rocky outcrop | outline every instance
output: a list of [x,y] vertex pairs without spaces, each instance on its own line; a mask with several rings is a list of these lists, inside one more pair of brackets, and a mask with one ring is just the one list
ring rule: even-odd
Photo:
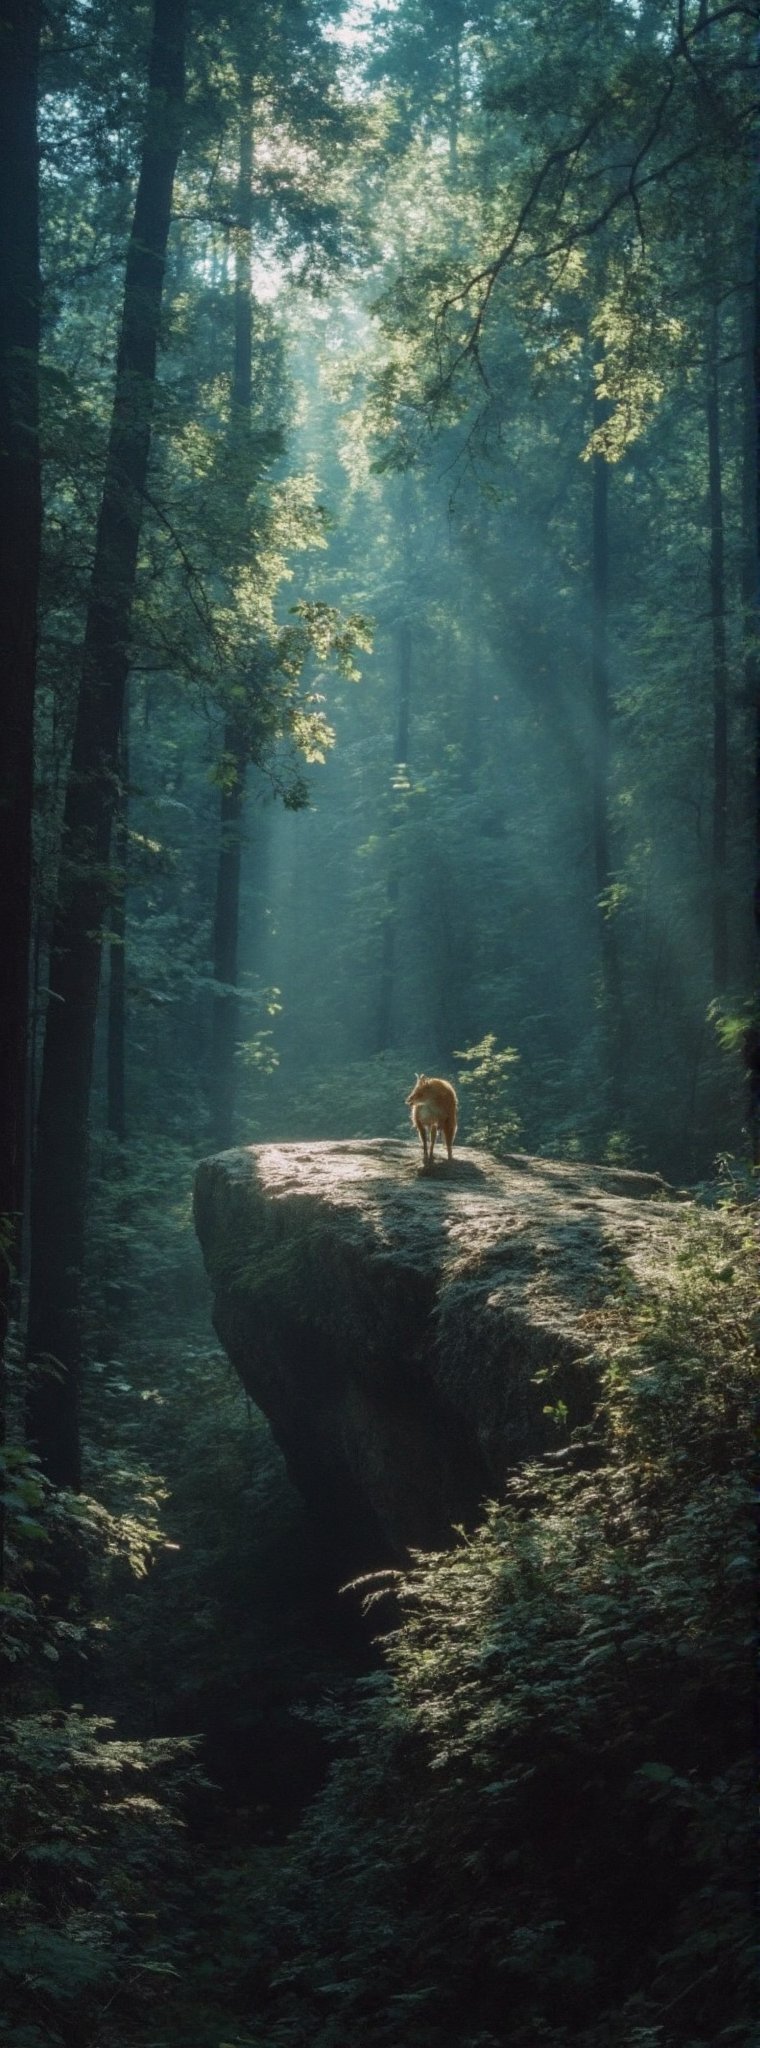
[[482,1501],[499,1493],[510,1468],[557,1445],[557,1418],[579,1426],[593,1416],[600,1361],[597,1339],[600,1308],[617,1292],[647,1288],[683,1226],[683,1212],[658,1178],[515,1155],[503,1162],[464,1148],[425,1177],[418,1148],[409,1142],[382,1140],[251,1146],[203,1161],[196,1176],[195,1223],[215,1292],[214,1325],[250,1397],[268,1418],[293,1480],[355,1568],[446,1543],[453,1524],[472,1522]]

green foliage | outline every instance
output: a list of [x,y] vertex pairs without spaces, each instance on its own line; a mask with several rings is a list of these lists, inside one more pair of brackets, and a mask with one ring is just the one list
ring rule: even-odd
[[[243,1068],[247,1070],[256,1081],[264,1082],[275,1073],[280,1063],[280,1057],[274,1038],[274,1029],[270,1026],[260,1028],[238,1043],[236,1056]],[[277,987],[257,989],[246,997],[248,1002],[255,1012],[275,1020],[282,1012],[281,992]]]
[[599,1413],[571,1451],[520,1472],[474,1536],[377,1586],[375,1598],[391,1598],[397,1618],[384,1638],[386,1670],[363,1685],[333,1730],[341,1754],[295,1845],[281,1892],[265,1916],[261,1947],[279,1956],[264,2036],[272,2042],[330,2048],[358,2033],[367,2043],[441,2048],[452,2039],[479,2048],[544,2041],[581,2048],[655,2041],[662,2048],[738,2043],[749,2023],[753,1942],[749,1898],[753,1564],[750,1537],[750,1422],[757,1389],[756,1359],[748,1335],[755,1258],[745,1223],[731,1219],[700,1218],[655,1301],[639,1303],[634,1289],[600,1320],[597,1335],[609,1361]]
[[275,1072],[279,1064],[279,1056],[272,1042],[273,1034],[271,1030],[260,1030],[244,1041],[241,1041],[237,1049],[237,1056],[244,1067],[253,1071],[257,1077],[266,1078]]
[[167,1981],[180,1976],[184,1946],[176,1909],[187,1872],[179,1822],[180,1793],[193,1774],[192,1743],[118,1740],[111,1722],[76,1709],[28,1714],[0,1726],[0,1855],[10,1875],[0,1947],[0,1985],[8,2048],[30,2048],[31,2042],[67,2043],[74,2037],[84,2045],[105,2040],[117,2022],[130,2043],[157,2022]]
[[508,1047],[498,1051],[495,1034],[488,1032],[477,1045],[455,1051],[454,1057],[465,1062],[465,1066],[457,1075],[459,1087],[467,1091],[471,1112],[468,1122],[468,1134],[474,1143],[478,1143],[497,1153],[514,1145],[520,1133],[521,1121],[512,1101],[509,1069],[518,1062],[520,1055],[514,1048]]
[[413,1055],[396,1051],[369,1056],[363,1060],[351,1059],[327,1071],[322,1063],[304,1066],[282,1053],[275,1066],[257,1067],[264,1084],[246,1096],[246,1107],[251,1137],[260,1140],[283,1138],[372,1138],[409,1135],[409,1115],[404,1103],[414,1079]]
[[186,1878],[182,1809],[198,1775],[192,1741],[120,1738],[112,1718],[71,1703],[72,1691],[92,1684],[88,1669],[97,1640],[109,1626],[102,1601],[121,1574],[143,1576],[163,1537],[155,1521],[155,1501],[134,1508],[139,1482],[130,1474],[131,1513],[120,1513],[91,1498],[52,1492],[24,1447],[7,1444],[0,1453],[6,1577],[0,1596],[0,1640],[4,1709],[0,1722],[0,1865],[4,1871],[3,1926],[0,1941],[0,1996],[8,2048],[100,2044],[117,2027],[124,2042],[141,2040],[161,2009],[167,1982],[179,1975],[184,1949],[179,1904]]
[[5,1268],[6,1274],[11,1270],[12,1256],[17,1233],[14,1218],[6,1214],[0,1214],[0,1265]]
[[730,1054],[741,1054],[745,1038],[755,1019],[755,1007],[751,998],[747,997],[731,1003],[716,998],[708,1007],[708,1018],[721,1049]]
[[[90,1358],[108,1359],[114,1338],[127,1317],[151,1314],[160,1300],[165,1309],[203,1300],[202,1272],[192,1228],[191,1202],[192,1176],[199,1151],[166,1136],[158,1147],[148,1134],[132,1143],[128,1156],[111,1139],[102,1138],[96,1171],[91,1176],[86,1291]],[[102,1404],[103,1390],[98,1390],[98,1402]]]
[[[148,1262],[143,1285],[121,1305],[119,1351],[87,1365],[86,1496],[53,1495],[26,1450],[7,1447],[1,1455],[8,1580],[0,1596],[5,1713],[0,1723],[0,1857],[5,1877],[0,1989],[8,2048],[43,2048],[211,2048],[252,2038],[232,2009],[258,1938],[258,1898],[267,1898],[276,1850],[266,1846],[321,1776],[321,1741],[289,1708],[344,1686],[345,1622],[333,1616],[332,1582],[271,1438],[217,1349],[192,1328],[181,1232],[174,1238],[175,1288],[166,1285],[171,1235],[163,1240],[163,1288]],[[132,1187],[131,1257],[153,1229],[146,1181]],[[90,1315],[100,1317],[100,1275],[91,1273]],[[195,1759],[200,1743],[217,1782],[212,1787]],[[167,1206],[161,1183],[153,1193],[156,1219]],[[213,1833],[187,1835],[199,1813]],[[110,1713],[71,1703],[96,1698]],[[178,1740],[177,1725],[198,1733]]]
[[[588,1323],[608,1370],[594,1431],[568,1445],[563,1402],[547,1405],[558,1449],[517,1476],[475,1534],[369,1589],[374,1614],[390,1618],[381,1665],[346,1699],[347,1646],[324,1590],[329,1578],[268,1435],[205,1335],[208,1294],[190,1229],[190,1169],[206,1144],[210,1009],[220,992],[240,998],[241,1137],[412,1137],[404,1103],[415,1069],[460,1070],[464,1139],[651,1164],[691,1178],[740,1146],[745,886],[751,835],[743,767],[755,645],[743,592],[745,154],[751,75],[741,13],[686,7],[677,40],[665,7],[504,6],[503,0],[398,0],[341,44],[338,4],[230,10],[195,10],[190,52],[190,126],[173,229],[155,440],[131,637],[127,968],[129,1146],[102,1136],[95,1103],[86,1300],[87,1493],[54,1499],[14,1439],[0,1453],[8,1579],[0,1595],[8,1712],[0,1730],[0,1844],[9,1881],[0,1993],[9,2048],[441,2048],[738,2048],[744,2041],[747,1669],[751,1593],[745,1455],[753,1391],[751,1252],[732,1206],[742,1172],[726,1157],[718,1216],[699,1221],[655,1303],[624,1274],[617,1306]],[[52,3],[42,104],[45,526],[38,706],[38,951],[44,963],[107,426],[150,10]],[[704,334],[716,306],[729,675],[729,927],[737,993],[714,999],[709,929],[712,694]],[[609,462],[610,881],[594,875],[590,653],[590,457]],[[231,402],[240,81],[255,75],[253,396],[245,432]],[[248,762],[242,891],[248,962],[237,993],[208,971],[219,797],[237,786]],[[600,949],[618,943],[626,1059],[620,1101],[607,1094]],[[188,1750],[155,1730],[201,1731],[217,1789],[200,1788]],[[321,1781],[325,1735],[337,1745],[333,1774],[293,1841],[282,1841]],[[342,241],[348,290],[319,300]]]

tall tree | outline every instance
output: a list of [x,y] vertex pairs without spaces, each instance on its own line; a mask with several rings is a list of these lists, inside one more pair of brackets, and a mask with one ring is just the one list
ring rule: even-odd
[[[393,1042],[393,1014],[396,979],[400,886],[396,852],[391,839],[382,932],[375,1040],[375,1049],[380,1052],[387,1050]],[[396,623],[394,634],[397,672],[396,720],[393,746],[392,767],[394,781],[393,800],[394,816],[403,817],[403,791],[396,786],[399,777],[408,775],[410,721],[412,704],[413,647],[411,618],[407,615],[408,592],[402,592],[403,610]]]
[[107,1125],[119,1144],[125,1145],[127,1133],[126,1068],[126,994],[127,876],[129,848],[129,697],[125,688],[114,828],[114,879],[110,921],[107,1030]]
[[755,250],[753,233],[747,238],[750,275],[746,291],[742,329],[742,543],[741,566],[743,673],[750,753],[749,774],[749,798],[756,841],[757,927],[755,936],[760,943],[760,781],[754,772],[760,763],[755,757],[760,740],[758,729],[760,690],[760,647],[758,634],[760,565],[758,543],[758,422],[760,412],[760,345],[756,339],[760,290],[760,242]]
[[747,1081],[749,1131],[753,1166],[760,1166],[760,170],[756,137],[750,204],[750,285],[746,326],[746,352],[744,458],[743,470],[744,522],[743,590],[746,646],[745,673],[751,722],[753,761],[753,867],[752,908],[754,932],[753,1019],[745,1035],[744,1050]]
[[[241,853],[247,756],[238,718],[232,708],[225,715],[220,803],[220,832],[212,938],[214,979],[217,985],[213,1000],[210,1093],[211,1142],[221,1149],[231,1145],[233,1139],[236,1077],[235,1056],[239,1036],[238,959]],[[244,473],[251,432],[253,321],[252,275],[253,145],[253,77],[247,68],[240,77],[240,106],[236,203],[233,360],[231,399],[231,427],[234,447]]]
[[[0,369],[0,665],[4,686],[4,723],[0,762],[0,869],[5,881],[0,896],[0,957],[3,963],[3,993],[0,1005],[0,1376],[19,1253],[24,1189],[25,1124],[32,845],[33,744],[41,510],[38,422],[38,372],[40,309],[37,99],[41,9],[37,0],[0,0]],[[0,1403],[0,1429],[5,1425],[4,1383]],[[0,1519],[0,1573],[4,1529]]]
[[0,911],[0,956],[3,962],[3,996],[0,1013],[0,1347],[4,1338],[11,1276],[16,1255],[22,1198],[30,917],[34,701],[41,518],[40,467],[38,429],[38,367],[40,312],[37,98],[40,33],[39,0],[2,0],[0,7],[0,244],[4,253],[0,273],[0,661],[4,682],[4,729],[0,765],[0,868],[5,878]]
[[129,637],[144,496],[149,462],[161,307],[174,178],[182,139],[187,0],[154,0],[144,137],[127,262],[112,417],[89,595],[79,696],[66,796],[59,887],[51,946],[50,991],[41,1079],[31,1218],[32,1238],[28,1354],[34,1366],[28,1402],[28,1433],[52,1482],[77,1487],[80,1482],[79,1397],[88,1120],[104,918],[111,894],[110,845],[118,782],[118,753],[129,659]]
[[[605,1062],[610,1113],[615,1121],[620,1117],[623,1068],[623,1003],[621,969],[611,890],[613,881],[610,811],[611,722],[612,718],[609,664],[610,556],[609,533],[609,466],[604,446],[597,443],[591,458],[592,484],[592,649],[591,672],[592,720],[592,772],[591,781],[595,885],[599,928]],[[598,438],[602,433],[608,408],[595,387],[594,402],[594,430]],[[601,365],[594,366],[597,383],[604,373]]]
[[[323,261],[336,250],[336,212],[324,171],[327,154],[339,156],[351,132],[351,116],[336,86],[336,45],[323,33],[338,11],[335,0],[295,0],[295,4],[253,11],[238,2],[229,17],[236,89],[235,117],[237,173],[233,204],[234,234],[233,342],[230,419],[232,460],[238,477],[240,519],[227,522],[238,561],[255,561],[250,498],[262,460],[255,447],[254,410],[262,411],[260,397],[254,394],[254,299],[251,275],[255,252],[267,249],[278,259],[288,246],[300,268]],[[261,753],[261,709],[264,690],[260,648],[249,648],[227,697],[221,748],[219,843],[212,931],[213,995],[209,1099],[211,1142],[222,1148],[233,1143],[237,1081],[236,1053],[240,1034],[240,1000],[237,990],[242,842],[247,768]],[[299,150],[290,164],[287,149],[273,176],[271,163],[254,161],[257,127],[274,139],[274,158],[283,135],[298,138]],[[275,444],[272,421],[259,421]]]
[[717,300],[713,301],[708,318],[705,403],[707,436],[709,525],[709,578],[712,660],[712,754],[713,776],[711,889],[712,974],[714,994],[724,993],[729,977],[729,956],[727,868],[728,834],[729,670],[726,622],[725,551],[720,414],[720,324]]

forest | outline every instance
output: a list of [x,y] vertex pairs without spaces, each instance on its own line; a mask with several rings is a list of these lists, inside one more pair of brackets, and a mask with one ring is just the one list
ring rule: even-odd
[[[0,0],[0,867],[0,1899],[0,2011],[9,2048],[747,2048],[755,2021],[752,1430],[758,1379],[757,1197],[760,1162],[760,116],[758,0],[28,0]],[[360,1353],[379,1301],[381,1342],[412,1346],[423,1253],[394,1294],[379,1211],[433,1247],[433,1217],[477,1233],[487,1198],[529,1216],[541,1286],[527,1403],[539,1422],[485,1495],[477,1466],[442,1537],[357,1541],[329,1527],[330,1457],[321,1419],[325,1522],[278,1420],[294,1328],[313,1326],[315,1403],[329,1341],[356,1355],[355,1438],[401,1412],[390,1365],[378,1405]],[[276,1394],[260,1407],[211,1295],[233,1272],[231,1208],[199,1253],[191,1196],[201,1160],[255,1157],[362,1174],[378,1258],[306,1236],[288,1267],[284,1208],[269,1226],[258,1276],[237,1262]],[[488,1410],[493,1288],[484,1239],[450,1298],[423,1296],[428,1329],[479,1300],[440,1369]],[[428,1172],[406,1103],[419,1074],[446,1077],[459,1096],[457,1145]],[[582,1300],[560,1302],[571,1211]],[[441,1440],[420,1393],[414,1444]]]

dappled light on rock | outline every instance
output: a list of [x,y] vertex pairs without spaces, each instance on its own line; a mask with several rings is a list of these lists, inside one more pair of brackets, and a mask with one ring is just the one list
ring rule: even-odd
[[529,1456],[560,1452],[573,1429],[592,1422],[603,1352],[605,1316],[621,1293],[642,1292],[664,1268],[683,1229],[684,1209],[659,1177],[514,1155],[505,1161],[465,1148],[424,1176],[413,1144],[386,1140],[251,1146],[204,1160],[196,1176],[195,1223],[215,1293],[214,1324],[250,1397],[267,1415],[295,1483],[353,1566],[447,1543],[453,1525],[476,1521],[483,1501],[500,1492],[508,1473]]

